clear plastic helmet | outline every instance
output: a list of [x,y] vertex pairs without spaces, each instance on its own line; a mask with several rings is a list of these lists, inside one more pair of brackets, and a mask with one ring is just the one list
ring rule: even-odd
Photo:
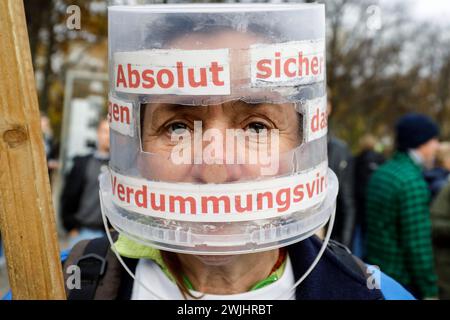
[[109,171],[100,178],[100,193],[103,212],[117,231],[135,241],[167,251],[204,255],[239,254],[262,251],[285,246],[309,237],[326,224],[334,212],[338,186],[336,175],[328,168],[327,147],[325,17],[324,6],[319,4],[252,5],[180,5],[114,6],[109,8],[109,61],[110,91],[108,113],[111,130],[111,155]]

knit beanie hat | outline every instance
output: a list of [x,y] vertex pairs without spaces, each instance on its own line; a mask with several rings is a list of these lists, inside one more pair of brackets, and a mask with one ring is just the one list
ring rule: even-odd
[[416,113],[410,113],[400,118],[396,124],[396,128],[397,150],[403,152],[411,149],[415,149],[430,140],[439,136],[439,128],[435,122],[429,117],[425,115]]

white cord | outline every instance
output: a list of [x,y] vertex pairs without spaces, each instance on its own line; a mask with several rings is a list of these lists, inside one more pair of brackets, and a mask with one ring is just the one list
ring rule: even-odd
[[329,219],[329,223],[327,228],[327,232],[320,250],[314,261],[313,261],[311,265],[308,269],[299,280],[295,283],[293,287],[288,290],[275,299],[276,300],[282,300],[283,295],[287,295],[288,298],[293,290],[295,292],[296,288],[305,280],[314,269],[319,262],[325,250],[326,249],[331,236],[331,233],[333,228],[335,217],[335,210],[333,210],[333,212],[330,217]]
[[113,241],[109,230],[106,216],[104,212],[103,200],[101,195],[100,194],[101,204],[102,209],[101,207],[102,218],[106,232],[108,240],[109,240],[112,250],[121,264],[133,280],[143,287],[145,289],[151,294],[155,296],[156,299],[163,300],[168,300],[165,298],[160,296],[146,286],[143,282],[136,278],[135,274],[131,271],[125,263],[120,255],[117,250],[114,242]]
[[[293,287],[276,298],[275,300],[282,300],[282,297],[286,295],[289,297],[289,294],[293,291],[295,292],[296,288],[305,280],[314,269],[320,260],[326,248],[331,237],[331,233],[333,228],[335,217],[335,210],[334,210],[330,217],[327,229],[327,233],[324,239],[323,243],[319,252],[312,264],[299,280],[295,283]],[[153,291],[149,288],[141,281],[137,279],[135,275],[128,267],[125,263],[120,255],[119,255],[111,236],[108,226],[106,216],[104,212],[103,200],[100,194],[102,213],[102,217],[107,236],[113,250],[112,250],[124,268],[133,280],[135,281],[151,294],[158,299],[163,300],[168,300],[165,298],[160,296]]]

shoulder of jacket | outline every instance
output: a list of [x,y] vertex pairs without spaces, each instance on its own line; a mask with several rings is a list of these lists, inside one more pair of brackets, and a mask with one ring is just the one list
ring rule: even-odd
[[348,154],[350,153],[350,150],[346,142],[334,136],[330,138],[329,143],[329,144],[339,152],[342,152]]
[[[352,254],[347,247],[335,241],[330,240],[319,262],[311,274],[306,279],[304,283],[306,287],[300,288],[300,299],[304,294],[308,300],[311,296],[305,290],[312,290],[312,299],[350,299],[375,300],[384,298],[380,290],[371,290],[368,287],[368,280],[371,275],[366,264]],[[304,245],[299,245],[295,258],[298,264],[303,259],[300,255],[306,255],[308,260],[313,259],[318,253],[324,242],[316,237],[310,237]],[[300,271],[294,267],[294,275],[297,271],[297,277]]]
[[414,168],[412,164],[410,165],[405,165],[406,162],[399,161],[395,160],[391,160],[383,164],[374,172],[373,176],[379,179],[388,178],[391,183],[405,183],[413,180],[415,181],[419,177],[424,180],[423,176]]
[[330,240],[327,246],[327,250],[329,255],[333,255],[342,264],[338,267],[344,267],[343,271],[347,272],[350,271],[352,276],[357,276],[358,280],[365,279],[367,274],[366,273],[366,265],[360,259],[353,255],[348,247],[334,240]]
[[92,153],[88,153],[90,154],[75,156],[73,159],[74,163],[76,161],[85,161],[90,159],[95,155]]
[[75,156],[73,159],[73,166],[71,167],[81,167],[86,166],[87,163],[93,158],[93,154],[86,154],[88,155]]

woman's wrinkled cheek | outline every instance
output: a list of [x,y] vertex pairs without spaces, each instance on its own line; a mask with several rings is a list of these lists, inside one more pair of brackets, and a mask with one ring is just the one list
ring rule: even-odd
[[137,167],[139,172],[142,177],[149,180],[173,182],[178,182],[180,178],[183,179],[188,173],[189,168],[185,166],[180,166],[174,165],[171,161],[171,153],[172,147],[162,142],[158,136],[150,136],[147,132],[145,138],[142,142],[142,151],[139,155],[137,161]]
[[172,182],[189,182],[193,165],[187,164],[174,164],[171,159],[169,153],[151,153],[141,152],[138,158],[138,171],[143,178],[150,180]]

